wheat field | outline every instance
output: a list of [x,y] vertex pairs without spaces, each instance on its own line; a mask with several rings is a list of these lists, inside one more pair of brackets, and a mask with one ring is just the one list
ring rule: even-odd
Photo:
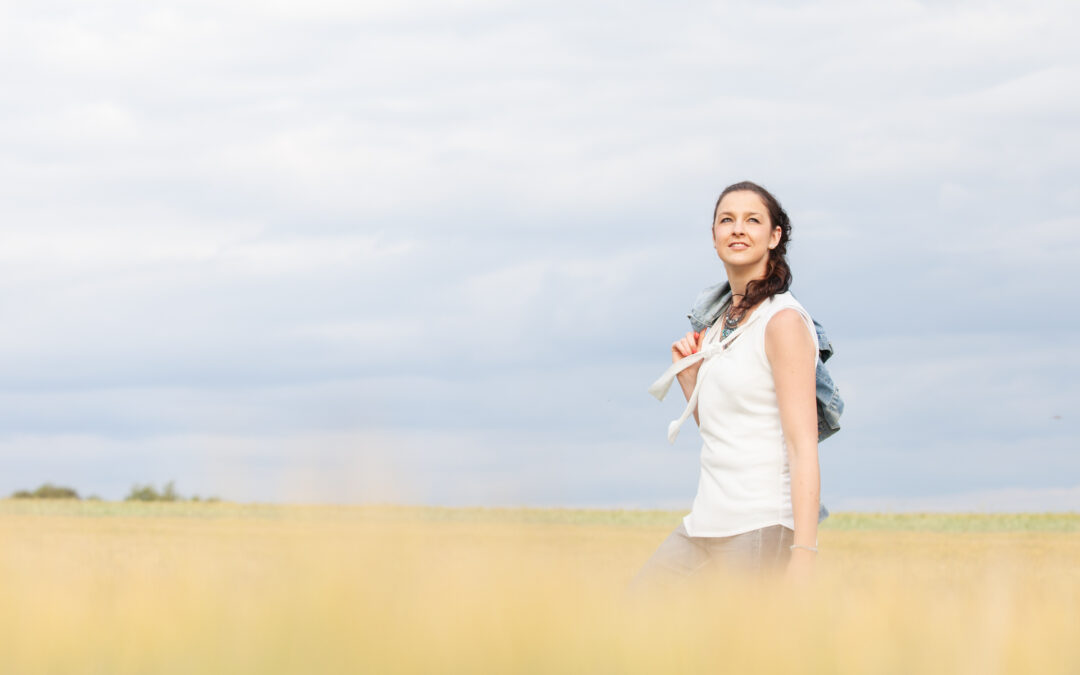
[[0,673],[618,673],[1080,673],[1080,514],[963,515],[835,513],[821,525],[816,575],[808,585],[754,583],[720,575],[695,586],[630,604],[623,595],[624,586],[682,516],[682,512],[549,509],[461,509],[397,506],[285,506],[230,504],[90,502],[62,500],[0,500]]

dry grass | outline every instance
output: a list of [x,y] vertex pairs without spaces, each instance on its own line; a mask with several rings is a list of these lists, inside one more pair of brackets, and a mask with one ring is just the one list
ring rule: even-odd
[[30,503],[0,500],[0,672],[7,673],[751,673],[1080,673],[1080,515],[888,517],[837,513],[822,525],[817,579],[808,587],[763,586],[723,577],[645,605],[627,605],[621,595],[626,582],[679,520],[672,512],[452,509],[389,507],[285,507],[221,504]]

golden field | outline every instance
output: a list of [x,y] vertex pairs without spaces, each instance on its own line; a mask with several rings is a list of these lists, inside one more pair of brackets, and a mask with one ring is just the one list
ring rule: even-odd
[[0,500],[0,673],[613,673],[1080,673],[1080,514],[972,515],[914,515],[834,514],[821,525],[816,577],[807,585],[755,584],[718,576],[690,591],[629,605],[621,594],[625,584],[677,523],[683,512],[538,509],[460,509],[394,506],[283,506],[231,504],[86,502],[59,500]]

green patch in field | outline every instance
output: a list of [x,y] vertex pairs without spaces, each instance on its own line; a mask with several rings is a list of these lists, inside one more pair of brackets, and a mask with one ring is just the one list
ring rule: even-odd
[[820,524],[821,529],[840,530],[901,530],[931,532],[1080,532],[1080,513],[1073,512],[1053,513],[877,513],[842,512],[833,514]]
[[[287,520],[404,522],[479,522],[675,528],[687,511],[657,510],[502,507],[445,507],[389,504],[373,505],[292,505],[245,503],[158,502],[0,499],[0,515],[119,517],[240,518]],[[878,513],[839,512],[831,514],[819,527],[823,530],[895,530],[930,532],[1080,532],[1080,513],[1013,513],[991,514],[935,513]]]

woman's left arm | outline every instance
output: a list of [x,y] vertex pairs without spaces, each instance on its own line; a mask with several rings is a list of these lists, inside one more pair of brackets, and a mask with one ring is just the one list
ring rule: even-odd
[[[815,374],[817,354],[817,346],[798,310],[789,308],[778,311],[769,321],[765,331],[765,350],[773,372],[783,434],[786,442],[791,476],[791,495],[795,529],[794,544],[816,547],[820,492],[820,476],[818,460],[816,390]],[[792,577],[803,577],[812,570],[816,552],[796,547],[792,552],[787,573]]]

